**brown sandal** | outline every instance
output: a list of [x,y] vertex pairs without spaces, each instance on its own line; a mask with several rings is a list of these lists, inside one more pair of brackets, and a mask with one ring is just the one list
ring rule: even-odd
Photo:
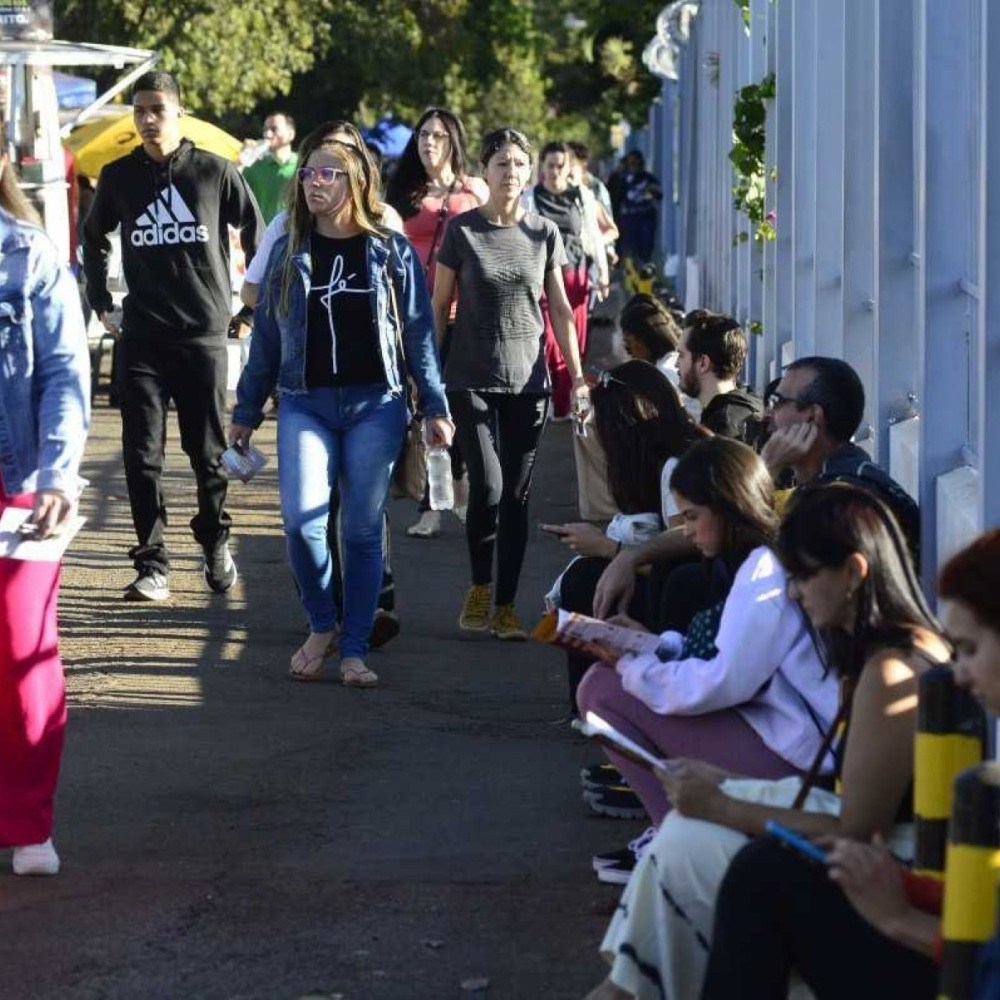
[[340,663],[340,679],[343,686],[359,688],[375,688],[378,684],[378,676],[366,666],[363,660],[357,657],[346,657]]

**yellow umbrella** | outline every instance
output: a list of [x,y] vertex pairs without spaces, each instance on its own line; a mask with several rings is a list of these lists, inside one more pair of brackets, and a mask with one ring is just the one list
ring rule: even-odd
[[[135,128],[130,109],[118,115],[108,115],[83,124],[72,131],[64,142],[76,161],[77,172],[96,179],[104,165],[124,155],[140,144],[141,140]],[[190,139],[200,148],[234,161],[238,158],[243,144],[219,127],[185,113],[180,119],[181,134]]]

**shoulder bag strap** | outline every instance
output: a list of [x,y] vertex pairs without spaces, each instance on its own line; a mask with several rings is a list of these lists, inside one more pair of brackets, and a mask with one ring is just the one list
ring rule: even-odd
[[427,260],[427,264],[425,270],[429,271],[434,260],[439,246],[439,242],[442,236],[444,226],[450,213],[450,198],[454,192],[458,178],[456,177],[453,181],[443,199],[441,208],[438,213],[438,217],[435,230]]
[[808,794],[816,784],[819,775],[827,755],[831,750],[841,728],[846,719],[849,712],[853,695],[853,685],[845,682],[843,688],[842,701],[838,711],[824,737],[813,761],[790,808],[801,809]]

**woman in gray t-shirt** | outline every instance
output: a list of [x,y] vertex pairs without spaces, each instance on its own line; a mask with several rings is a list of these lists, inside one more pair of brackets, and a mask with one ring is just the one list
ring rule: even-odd
[[[573,405],[579,409],[588,405],[588,391],[583,378],[572,313],[563,284],[564,249],[558,229],[551,221],[523,210],[519,199],[532,173],[532,150],[524,135],[507,127],[488,134],[483,141],[481,161],[490,196],[485,205],[450,219],[437,257],[434,308],[439,340],[443,335],[456,290],[458,307],[445,377],[451,411],[469,475],[469,501],[466,525],[472,577],[459,622],[464,631],[491,631],[502,640],[527,638],[513,606],[528,536],[528,494],[538,442],[544,426],[550,389],[543,350],[544,330],[540,299],[546,295],[555,333],[573,380]],[[497,553],[496,592],[492,593],[494,549]]]

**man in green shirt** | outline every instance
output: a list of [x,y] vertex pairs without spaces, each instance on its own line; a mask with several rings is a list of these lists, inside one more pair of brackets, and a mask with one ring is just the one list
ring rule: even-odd
[[272,112],[265,119],[263,136],[268,146],[268,153],[245,170],[244,178],[255,196],[265,222],[269,223],[283,207],[283,197],[289,183],[293,181],[297,167],[297,157],[291,147],[295,137],[294,119],[284,112]]

